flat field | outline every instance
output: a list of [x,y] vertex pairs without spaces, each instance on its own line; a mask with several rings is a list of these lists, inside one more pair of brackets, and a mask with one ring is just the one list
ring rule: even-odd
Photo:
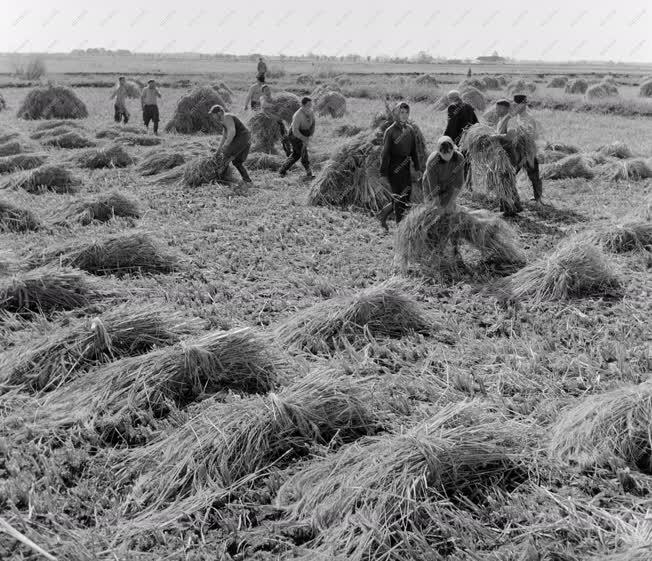
[[[594,178],[544,179],[544,206],[527,202],[520,216],[507,219],[529,264],[542,262],[569,239],[635,222],[648,243],[602,255],[621,287],[559,299],[503,301],[491,290],[505,274],[464,252],[465,266],[454,275],[398,274],[393,264],[396,227],[385,234],[372,214],[359,209],[311,206],[299,165],[284,178],[269,170],[252,170],[253,186],[208,184],[193,188],[141,174],[139,166],[149,154],[167,150],[189,157],[206,152],[218,136],[162,134],[160,146],[124,146],[136,162],[123,168],[85,169],[75,159],[81,149],[55,148],[31,137],[41,122],[17,119],[16,112],[29,88],[4,88],[5,110],[0,112],[0,136],[15,131],[24,151],[46,153],[48,163],[63,166],[81,180],[76,193],[30,192],[11,185],[21,171],[1,175],[0,201],[34,212],[41,227],[26,231],[0,230],[0,506],[0,559],[41,559],[35,544],[61,560],[357,559],[362,560],[643,560],[652,556],[652,388],[650,384],[650,179],[616,179],[596,171]],[[172,271],[86,275],[102,296],[68,311],[16,313],[6,295],[27,272],[46,261],[58,268],[58,247],[74,248],[110,237],[146,234],[178,261]],[[631,117],[598,110],[531,109],[543,132],[541,143],[569,143],[588,155],[607,143],[624,142],[635,157],[652,166],[651,102],[636,97],[636,71],[620,83],[621,105],[635,104],[643,113]],[[310,153],[318,172],[344,141],[338,129],[345,123],[367,129],[387,94],[395,98],[412,86],[370,72],[347,84],[347,115],[342,119],[320,117]],[[368,314],[383,316],[377,323],[338,325],[335,333],[311,332],[315,322],[292,324],[298,313],[316,306],[314,318],[335,324],[336,308],[324,303],[374,287],[381,292]],[[137,202],[141,217],[85,222],[70,217],[75,204],[112,191]],[[95,134],[113,124],[108,87],[75,87],[89,114],[78,131],[101,147],[111,143]],[[425,96],[411,95],[412,118],[423,131],[429,152],[445,127],[445,114],[432,101],[460,79],[457,74]],[[247,81],[244,71],[213,70],[234,89],[233,111],[246,121],[252,113],[242,111]],[[495,202],[479,188],[462,194],[460,204],[498,214]],[[162,125],[170,118],[185,88],[162,87]],[[388,327],[410,312],[424,320],[397,332]],[[171,83],[194,73],[168,65],[163,71]],[[274,87],[302,91],[291,74],[274,80]],[[532,197],[528,177],[521,172],[517,186],[524,202]],[[561,92],[545,89],[542,77],[532,101]],[[294,326],[294,339],[309,338],[312,344],[290,344],[286,331]],[[66,80],[95,80],[102,68]],[[133,124],[141,124],[136,100],[131,102]],[[622,167],[622,161],[610,157],[603,165]],[[396,316],[377,311],[398,304]],[[581,96],[566,96],[570,108]],[[489,91],[490,99],[507,93]]]

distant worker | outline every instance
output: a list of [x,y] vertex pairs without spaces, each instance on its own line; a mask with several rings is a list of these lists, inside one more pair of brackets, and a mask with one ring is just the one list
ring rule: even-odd
[[423,201],[436,200],[441,208],[447,211],[454,210],[457,197],[462,189],[464,182],[464,168],[465,158],[457,148],[449,136],[441,136],[437,143],[437,150],[429,155],[422,181]]
[[285,177],[286,173],[296,162],[300,160],[306,172],[306,179],[310,179],[314,178],[310,165],[308,149],[311,139],[314,134],[316,125],[312,99],[309,97],[303,97],[301,101],[301,107],[294,113],[288,137],[292,148],[292,152],[280,169],[279,173],[281,177]]
[[287,136],[287,132],[283,118],[276,112],[276,105],[271,93],[271,89],[269,85],[266,84],[262,86],[262,95],[260,99],[261,108],[262,112],[274,119],[278,125],[281,138],[281,143],[287,157],[289,157],[292,150],[291,143]]
[[262,94],[262,87],[264,83],[264,77],[258,76],[255,83],[251,85],[248,91],[247,96],[245,102],[244,110],[246,111],[249,107],[254,111],[260,110],[260,98]]
[[[466,128],[478,123],[478,119],[472,106],[462,100],[459,91],[455,90],[451,90],[447,96],[449,104],[447,110],[448,116],[447,125],[443,134],[451,138],[456,145],[459,145],[463,133]],[[464,171],[466,184],[470,186],[472,182],[470,160],[465,156],[465,167]]]
[[126,83],[126,79],[124,76],[120,76],[118,80],[118,84],[115,88],[110,97],[111,100],[115,98],[114,107],[114,121],[118,123],[122,122],[127,125],[130,116],[126,106],[126,101],[128,92],[128,88]]
[[472,75],[472,71],[470,67],[469,66],[467,73],[467,78],[470,78]]
[[214,105],[209,109],[209,114],[215,122],[223,126],[223,131],[221,141],[217,149],[217,153],[222,152],[225,159],[226,166],[231,162],[238,171],[245,183],[252,183],[251,179],[244,165],[249,153],[251,145],[251,133],[237,116],[231,113],[227,113],[223,107],[219,105]]
[[523,94],[516,94],[513,98],[515,106],[511,115],[509,111],[509,105],[505,106],[505,102],[510,103],[506,100],[501,100],[501,108],[496,104],[497,114],[502,114],[496,128],[502,144],[505,148],[510,135],[509,124],[514,124],[516,128],[521,128],[529,135],[531,140],[529,152],[517,152],[517,148],[509,142],[510,147],[507,151],[516,174],[524,167],[533,187],[533,199],[537,204],[541,202],[543,190],[535,144],[539,134],[539,127],[537,123],[527,110],[527,96]]
[[262,77],[264,82],[264,80],[267,72],[268,71],[267,66],[262,57],[259,57],[258,63],[257,66],[257,75],[258,77]]
[[153,121],[153,133],[158,136],[159,117],[158,98],[162,98],[155,81],[156,80],[150,79],[147,86],[142,90],[141,97],[141,103],[143,115],[143,123],[149,132],[149,122]]
[[410,160],[417,173],[417,179],[421,180],[421,164],[417,148],[417,139],[413,128],[408,122],[410,108],[407,103],[402,102],[397,106],[394,122],[386,129],[383,139],[383,146],[381,154],[380,174],[388,179],[393,201],[384,207],[380,214],[381,225],[387,230],[387,219],[393,210],[397,224],[400,222],[406,212],[410,198],[412,183]]

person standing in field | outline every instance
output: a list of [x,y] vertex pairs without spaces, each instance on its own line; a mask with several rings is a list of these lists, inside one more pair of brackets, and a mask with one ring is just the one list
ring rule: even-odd
[[303,97],[301,101],[301,107],[294,113],[288,137],[291,145],[292,151],[290,155],[280,169],[279,173],[281,177],[285,177],[289,169],[300,159],[306,173],[305,179],[310,179],[314,178],[309,161],[308,147],[315,130],[316,124],[312,101],[311,97]]
[[249,89],[246,97],[244,110],[246,111],[250,107],[254,111],[260,110],[260,98],[262,94],[262,88],[264,84],[264,76],[258,75],[255,83],[251,85]]
[[141,97],[141,103],[143,114],[143,118],[144,124],[149,132],[149,122],[153,121],[153,133],[158,136],[159,117],[158,98],[162,98],[155,81],[156,80],[150,79],[147,86],[142,90]]
[[[447,110],[448,118],[446,128],[443,135],[451,138],[456,145],[459,145],[461,137],[465,129],[474,124],[478,123],[478,119],[472,106],[464,102],[461,98],[459,91],[455,90],[451,90],[447,96],[449,104]],[[464,174],[467,185],[471,186],[472,182],[471,169],[470,161],[465,156],[465,165]]]
[[281,143],[287,157],[291,156],[292,146],[287,136],[287,132],[283,118],[276,112],[275,100],[273,99],[270,86],[266,84],[262,86],[262,95],[260,98],[261,110],[276,121],[278,125],[281,138]]
[[415,133],[412,127],[408,122],[410,107],[406,102],[400,102],[395,111],[395,120],[385,131],[383,139],[383,146],[381,154],[380,174],[388,180],[393,201],[384,207],[380,214],[381,225],[387,230],[387,219],[393,210],[397,224],[401,220],[406,212],[411,193],[412,181],[410,167],[410,161],[417,172],[417,179],[421,179],[421,165],[417,148],[417,141]]
[[262,77],[263,81],[264,81],[266,73],[267,73],[267,66],[262,57],[259,57],[258,63],[257,66],[257,75],[258,77]]
[[222,138],[217,148],[217,153],[222,152],[224,157],[226,167],[231,162],[238,171],[245,183],[253,183],[244,165],[249,153],[251,145],[251,133],[237,116],[231,113],[227,113],[223,107],[219,105],[214,105],[209,109],[209,114],[215,122],[221,124],[223,128]]
[[118,80],[118,84],[115,88],[110,97],[110,99],[115,99],[114,106],[114,121],[118,123],[122,122],[127,125],[130,116],[126,106],[126,102],[128,90],[126,83],[126,79],[124,76],[120,76]]

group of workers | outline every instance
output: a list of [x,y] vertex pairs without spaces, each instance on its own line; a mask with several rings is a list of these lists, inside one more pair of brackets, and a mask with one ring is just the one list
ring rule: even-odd
[[[472,183],[471,167],[469,159],[458,147],[464,131],[469,127],[479,122],[472,106],[463,101],[459,92],[454,90],[448,93],[447,124],[443,135],[438,139],[436,150],[430,155],[425,163],[419,160],[416,134],[409,122],[409,104],[402,102],[396,107],[394,122],[384,133],[380,172],[389,182],[393,200],[381,212],[379,216],[383,227],[387,230],[387,218],[393,213],[398,224],[407,211],[410,201],[417,202],[436,200],[441,208],[448,210],[454,208],[457,196],[465,184],[470,187]],[[506,152],[516,174],[524,167],[532,184],[535,202],[540,203],[542,195],[542,183],[539,172],[539,164],[536,156],[525,158],[515,151],[508,129],[511,118],[516,118],[521,126],[526,127],[533,139],[537,136],[536,123],[527,110],[527,96],[522,93],[513,96],[513,103],[506,99],[497,100],[494,120],[491,124],[496,127],[495,137]],[[416,180],[421,182],[420,197],[412,196],[412,177],[410,162],[415,172]],[[521,212],[522,206],[518,197],[509,208],[502,208],[506,215]]]
[[[394,112],[394,122],[385,130],[381,157],[380,172],[388,181],[393,199],[380,213],[381,225],[387,229],[387,218],[393,213],[398,224],[407,211],[410,203],[436,199],[443,209],[453,209],[458,194],[465,184],[471,188],[472,182],[471,166],[467,155],[458,147],[465,129],[479,122],[473,106],[463,101],[459,91],[453,90],[447,94],[447,124],[442,136],[438,139],[436,149],[424,162],[420,161],[415,131],[409,121],[410,107],[406,102],[399,103]],[[316,127],[312,99],[306,96],[301,99],[301,106],[294,114],[288,131],[281,116],[277,114],[270,87],[265,82],[267,67],[262,57],[258,60],[256,81],[249,89],[245,102],[245,110],[263,111],[277,123],[283,148],[287,158],[278,173],[282,178],[300,160],[306,172],[305,179],[313,178],[308,149]],[[515,151],[508,131],[511,118],[517,118],[520,126],[530,128],[532,136],[536,137],[536,123],[527,112],[527,95],[517,93],[511,102],[505,98],[497,101],[494,116],[487,121],[497,129],[495,136],[505,150],[517,174],[524,167],[533,187],[534,201],[541,202],[542,186],[537,157],[522,158]],[[213,105],[209,111],[210,118],[225,129],[217,150],[222,152],[227,164],[232,162],[245,183],[252,183],[245,164],[251,145],[251,133],[239,117],[219,105]],[[152,121],[154,134],[158,134],[159,117],[158,99],[162,97],[153,78],[142,91],[140,96],[144,123],[148,130]],[[114,121],[127,123],[130,117],[125,102],[129,92],[125,78],[120,76],[118,85],[110,97],[115,99]],[[412,168],[421,187],[418,198],[412,195]],[[519,200],[515,200],[507,213],[519,212],[523,209]]]

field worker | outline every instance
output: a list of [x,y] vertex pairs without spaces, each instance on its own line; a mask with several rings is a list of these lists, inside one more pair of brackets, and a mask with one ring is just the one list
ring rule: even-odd
[[494,111],[490,112],[486,117],[485,115],[485,120],[489,126],[496,127],[500,121],[502,119],[509,113],[510,107],[510,101],[504,98],[497,100],[496,102]]
[[[511,105],[508,99],[500,99],[496,104],[496,128],[497,132],[496,137],[507,154],[511,164],[515,167],[516,173],[518,173],[518,156],[515,151],[513,143],[508,130],[509,122],[512,116],[510,112]],[[514,188],[513,199],[511,208],[501,200],[500,207],[502,212],[507,216],[511,216],[522,211],[523,207],[517,190]]]
[[418,153],[416,136],[412,127],[408,122],[410,107],[406,102],[400,102],[395,112],[396,117],[393,123],[386,130],[384,134],[380,168],[380,174],[388,179],[392,194],[393,201],[382,210],[380,215],[381,225],[387,230],[386,219],[393,210],[397,224],[406,213],[411,191],[412,183],[410,167],[410,160],[417,173],[417,179],[421,179],[421,164]]
[[[513,115],[507,113],[498,124],[498,129],[497,131],[499,135],[507,135],[510,122],[527,130],[535,141],[539,135],[539,127],[537,123],[527,110],[527,96],[524,94],[517,94],[513,96],[514,102]],[[521,155],[513,154],[508,151],[511,160],[515,168],[516,175],[524,167],[533,187],[533,199],[536,203],[540,203],[543,191],[538,159],[535,153],[527,155]]]
[[267,115],[275,119],[278,125],[281,136],[281,143],[287,157],[290,156],[292,150],[291,143],[287,136],[287,131],[283,119],[275,110],[275,101],[272,96],[271,89],[269,85],[266,84],[262,86],[262,95],[260,98],[261,110]]
[[158,99],[162,97],[156,85],[155,80],[150,79],[147,86],[142,90],[141,97],[141,104],[142,108],[144,125],[149,130],[149,124],[151,120],[153,123],[153,131],[155,135],[158,135],[159,116]]
[[301,101],[301,107],[294,113],[288,137],[291,144],[292,150],[291,154],[282,166],[279,173],[281,177],[285,177],[288,170],[300,159],[302,164],[306,171],[305,179],[312,179],[314,176],[311,170],[308,151],[308,147],[315,130],[316,126],[312,100],[310,97],[303,97]]
[[244,166],[246,160],[251,146],[251,133],[237,116],[231,113],[226,113],[224,108],[219,105],[214,105],[209,109],[209,114],[214,121],[222,125],[224,129],[220,143],[217,149],[218,152],[222,152],[227,166],[230,161],[238,171],[245,183],[252,183],[250,176]]
[[129,119],[129,113],[126,106],[127,92],[126,78],[124,76],[120,76],[118,80],[118,84],[112,93],[110,99],[115,99],[114,106],[114,121],[118,123],[122,122],[127,125]]
[[262,87],[264,83],[264,77],[258,76],[256,82],[250,86],[245,102],[244,110],[246,111],[250,106],[252,110],[256,111],[260,109],[260,98],[262,94]]
[[263,81],[264,81],[266,73],[267,73],[267,66],[262,57],[259,57],[258,63],[257,66],[257,75],[258,77],[262,77]]
[[[464,102],[461,98],[459,91],[455,90],[451,90],[447,96],[449,104],[447,109],[448,117],[447,125],[443,135],[451,138],[456,145],[459,145],[460,140],[463,133],[466,128],[474,124],[478,123],[478,119],[472,106]],[[469,187],[472,182],[470,161],[466,158],[465,169],[465,179]]]
[[451,138],[447,136],[441,136],[437,143],[437,150],[428,157],[422,183],[423,201],[437,200],[440,207],[447,211],[454,210],[457,197],[462,189],[464,182],[464,168],[465,158],[457,148]]

